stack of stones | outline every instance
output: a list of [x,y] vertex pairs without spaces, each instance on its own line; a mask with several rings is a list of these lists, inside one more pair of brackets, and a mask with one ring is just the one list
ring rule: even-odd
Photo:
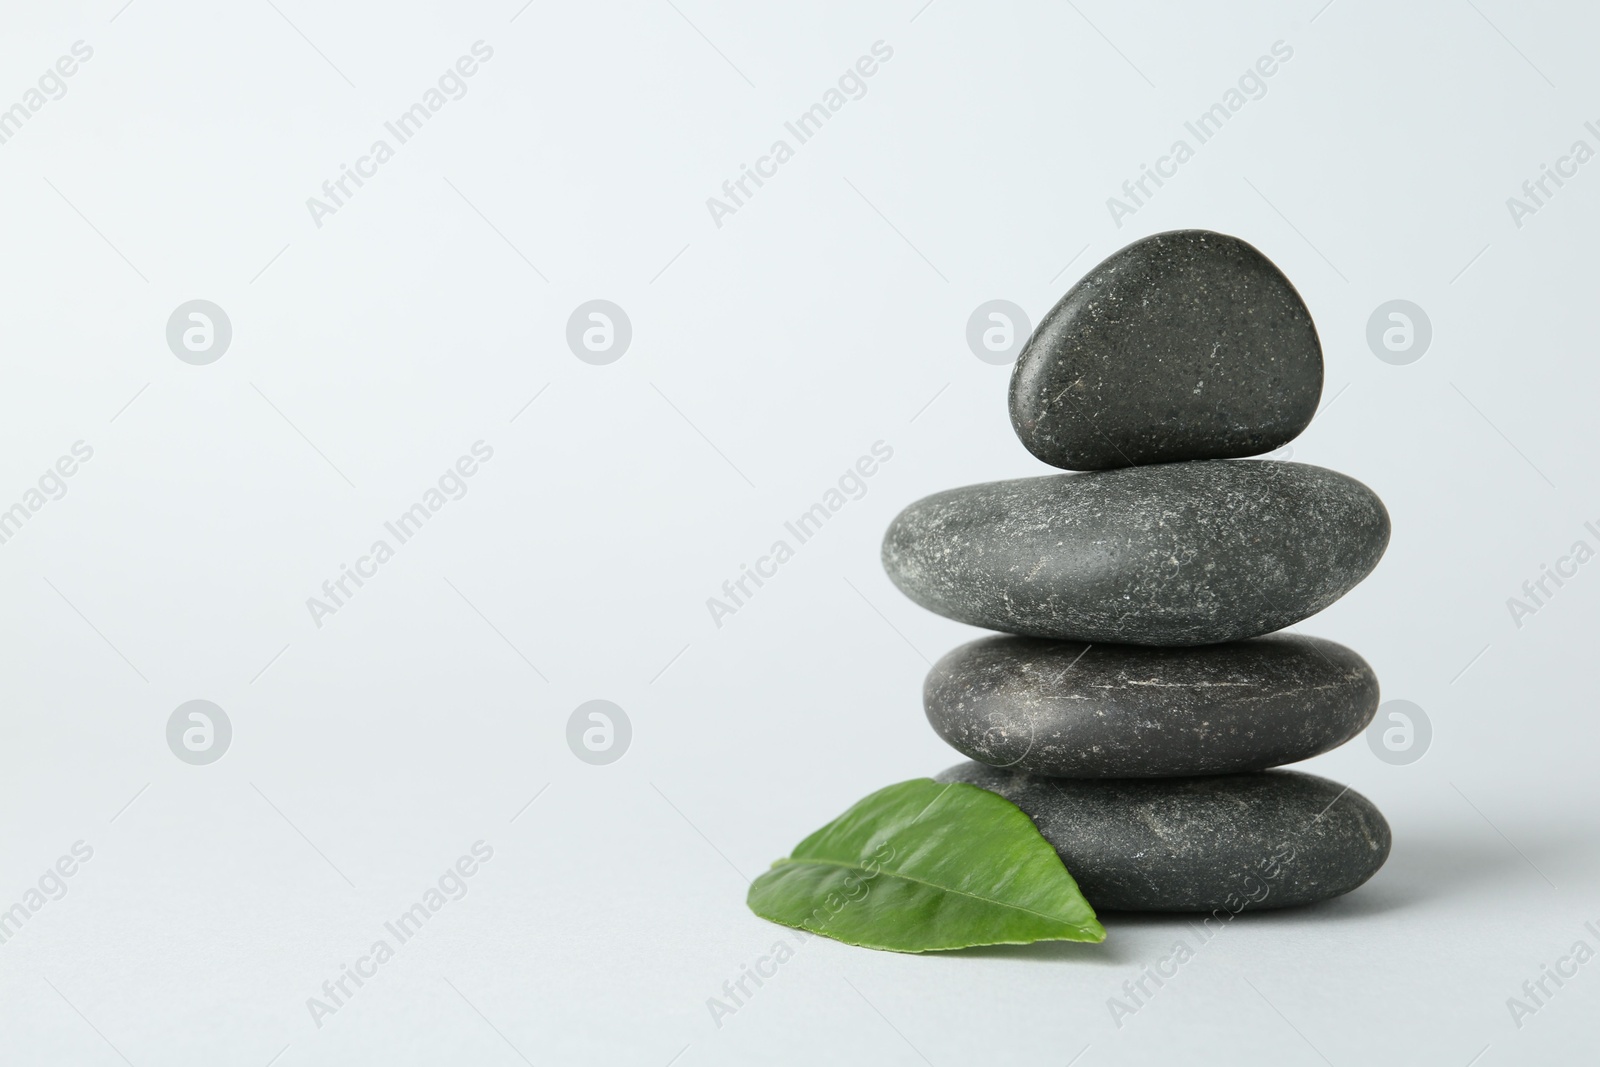
[[971,759],[939,777],[992,789],[1029,814],[1097,910],[1237,912],[1310,903],[1349,892],[1377,872],[1391,848],[1387,822],[1366,798],[1325,778],[1275,768],[1336,748],[1362,731],[1377,710],[1379,686],[1370,666],[1348,647],[1310,636],[1274,634],[1329,606],[1372,571],[1389,542],[1389,518],[1379,498],[1361,482],[1318,466],[1249,458],[1279,449],[1308,426],[1323,390],[1323,356],[1310,314],[1288,279],[1254,247],[1232,236],[1192,229],[1151,236],[1114,253],[1071,289],[1034,332],[1013,371],[1009,414],[1022,443],[1040,460],[1073,473],[982,484],[935,494],[905,508],[886,533],[882,561],[898,588],[931,612],[1004,633],[957,648],[933,667],[925,685],[925,712],[939,736]]

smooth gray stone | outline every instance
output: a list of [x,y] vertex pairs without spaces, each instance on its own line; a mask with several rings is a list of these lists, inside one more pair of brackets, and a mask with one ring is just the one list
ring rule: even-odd
[[1273,451],[1302,432],[1316,411],[1323,384],[1323,359],[1316,331],[1306,306],[1288,279],[1258,249],[1235,237],[1203,230],[1183,230],[1154,235],[1128,245],[1091,270],[1044,317],[1019,356],[1011,379],[1010,410],[1013,427],[1029,451],[1049,465],[1075,470],[1098,470],[1161,462],[1251,456]]
[[1363,795],[1326,779],[1294,771],[1270,771],[1200,778],[1089,781],[1033,776],[967,762],[941,773],[937,780],[966,782],[1002,795],[1027,813],[1056,851],[1095,910],[1232,913],[1302,905],[1335,897],[1362,885],[1383,865],[1391,846],[1390,828],[1381,814]]
[[1352,650],[1331,641],[1299,635],[1274,635],[1244,641],[1182,649],[1080,643],[1011,636],[984,638],[951,651],[931,669],[924,686],[924,708],[935,731],[961,753],[984,764],[1044,775],[1078,778],[1143,778],[1210,775],[1259,770],[1299,761],[1339,746],[1363,731],[1379,705],[1379,682],[1369,665]]
[[882,561],[891,579],[913,602],[951,619],[995,630],[1058,639],[1168,646],[1208,644],[1257,636],[1296,623],[1333,603],[1372,571],[1387,545],[1391,523],[1381,501],[1365,485],[1336,471],[1290,462],[1227,460],[1171,464],[987,483],[940,492],[911,504],[892,521],[883,542]]

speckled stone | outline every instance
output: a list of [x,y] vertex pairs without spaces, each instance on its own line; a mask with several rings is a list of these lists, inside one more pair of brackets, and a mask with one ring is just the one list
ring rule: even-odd
[[1288,279],[1258,249],[1235,237],[1200,229],[1157,234],[1128,245],[1089,271],[1041,321],[1015,364],[1010,391],[1010,419],[1023,444],[1041,461],[1069,470],[1096,470],[1164,462],[1259,455],[1276,449],[1302,433],[1315,412],[1323,386],[1323,360],[1316,331],[1306,306]]
[[955,649],[932,667],[924,686],[924,708],[935,731],[962,754],[983,763],[1037,774],[1081,778],[1139,778],[1210,775],[1265,769],[1302,760],[1339,746],[1365,729],[1379,705],[1379,684],[1369,665],[1352,650],[1331,641],[1299,635],[1276,635],[1183,650],[1082,643],[1009,636],[986,638]]
[[941,492],[911,504],[892,521],[883,542],[882,561],[893,582],[917,604],[952,619],[995,630],[1058,639],[1167,646],[1208,644],[1257,636],[1296,623],[1334,602],[1372,571],[1387,545],[1390,527],[1387,511],[1369,488],[1344,474],[1300,463],[1234,460],[1169,464],[987,483]]
[[1041,777],[966,762],[942,773],[937,780],[966,782],[998,793],[1025,811],[1056,850],[1091,905],[1098,911],[1235,912],[1302,905],[1332,898],[1362,885],[1383,865],[1392,843],[1389,827],[1377,809],[1363,795],[1326,779],[1294,771],[1271,771],[1198,778],[1090,781]]

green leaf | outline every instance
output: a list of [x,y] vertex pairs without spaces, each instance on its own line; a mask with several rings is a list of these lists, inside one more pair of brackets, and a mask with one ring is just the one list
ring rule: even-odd
[[890,786],[867,797],[797,845],[792,856],[778,861],[752,883],[746,902],[762,918],[860,946],[907,952],[920,952],[999,944],[1023,944],[1045,940],[1102,941],[1106,934],[1059,857],[1025,813],[1001,796],[965,783],[941,784],[925,777]]

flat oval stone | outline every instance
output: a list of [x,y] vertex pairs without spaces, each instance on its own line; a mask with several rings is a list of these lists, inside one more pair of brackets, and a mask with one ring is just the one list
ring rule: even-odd
[[1199,912],[1261,910],[1314,903],[1346,893],[1367,881],[1385,862],[1391,846],[1390,828],[1379,811],[1363,795],[1326,779],[1290,770],[1192,778],[1090,781],[1041,777],[966,762],[942,773],[937,780],[966,782],[1002,795],[1027,813],[1056,850],[1091,905],[1098,911]]
[[1210,775],[1265,769],[1302,760],[1339,746],[1364,730],[1380,702],[1377,677],[1362,657],[1338,643],[1308,636],[1275,635],[1243,641],[1181,649],[1079,643],[1010,636],[986,638],[957,648],[935,664],[924,684],[924,707],[935,732],[963,754],[984,764],[1044,775],[1078,778],[1139,778]]
[[1165,462],[1259,455],[1276,449],[1302,433],[1315,412],[1323,386],[1323,360],[1317,333],[1305,304],[1288,279],[1260,251],[1239,238],[1203,230],[1182,230],[1147,237],[1116,252],[1081,279],[1042,320],[1020,354],[1010,383],[1010,415],[1021,442],[1040,460],[1064,469],[1095,470]]
[[1387,545],[1391,524],[1382,503],[1365,485],[1340,473],[1300,463],[1261,460],[1180,463],[986,483],[936,493],[910,505],[893,520],[883,541],[882,561],[892,581],[918,605],[960,622],[1011,633],[1070,640],[1168,646],[1207,644],[1258,636],[1298,622],[1331,604],[1372,571]]

